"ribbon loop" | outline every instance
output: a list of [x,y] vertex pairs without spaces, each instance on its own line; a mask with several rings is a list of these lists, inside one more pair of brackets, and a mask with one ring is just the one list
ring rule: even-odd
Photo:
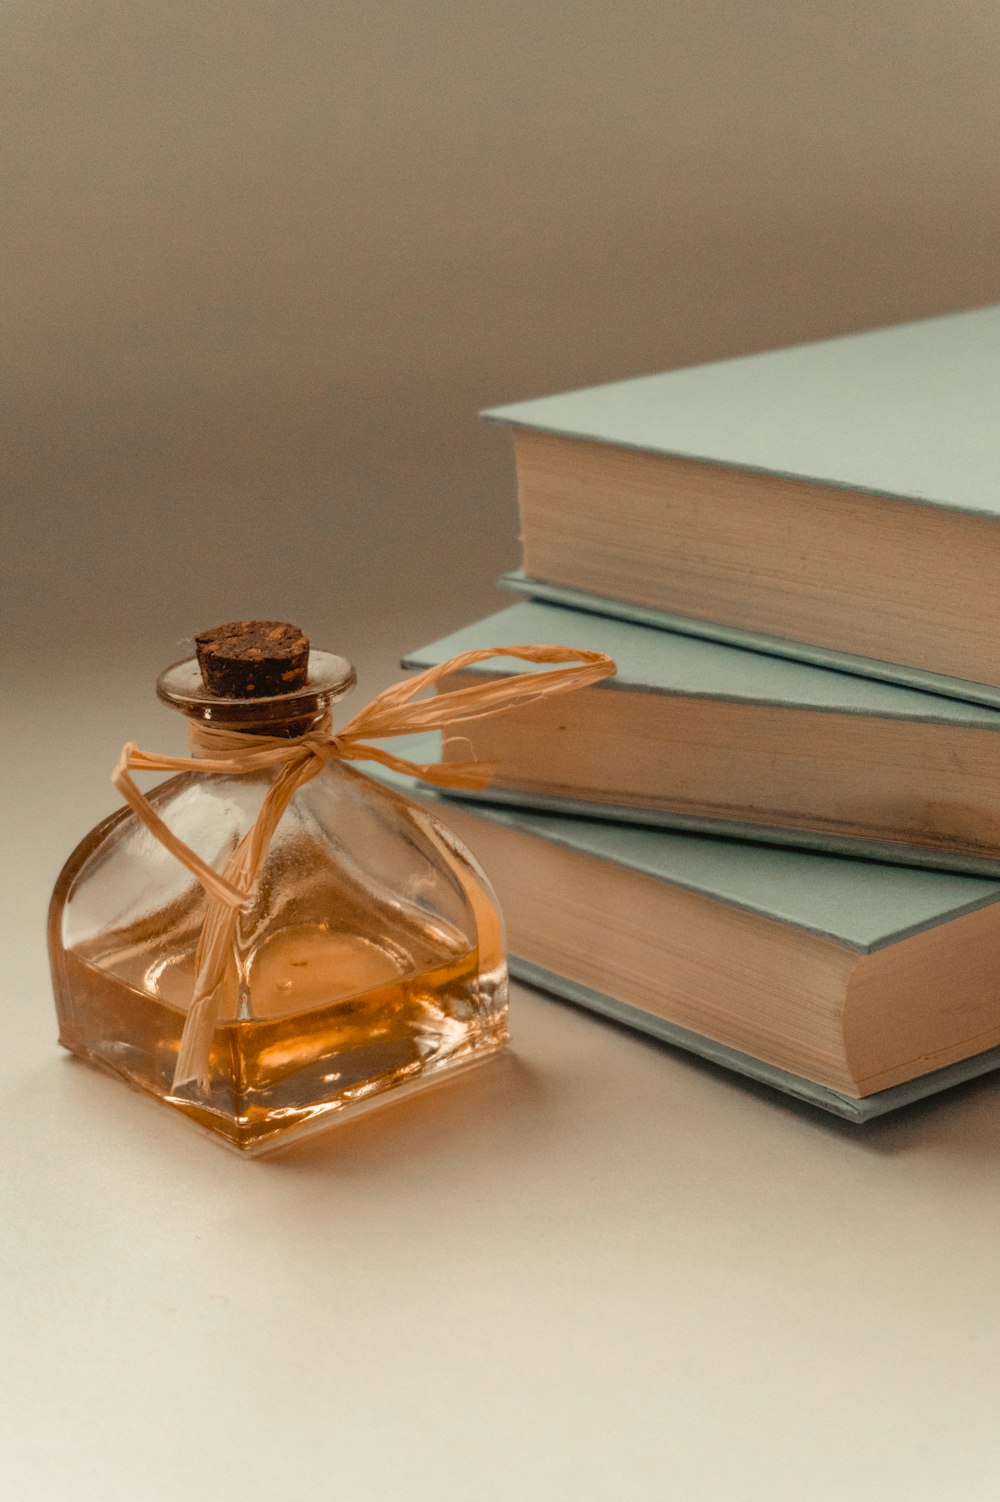
[[[132,742],[126,743],[111,778],[116,788],[154,838],[191,872],[208,894],[208,906],[196,954],[194,994],[182,1034],[173,1083],[175,1090],[192,1081],[207,1084],[212,1040],[221,1004],[220,990],[240,909],[253,899],[272,836],[294,794],[333,760],[373,761],[437,786],[469,790],[487,786],[495,769],[479,762],[419,764],[370,744],[374,740],[433,730],[444,730],[607,679],[617,671],[607,654],[557,646],[527,645],[473,650],[459,654],[381,692],[335,735],[328,721],[297,738],[279,738],[234,731],[225,727],[191,724],[191,742],[202,755],[179,757],[145,752]],[[130,776],[131,771],[171,771],[235,776],[266,772],[273,773],[254,825],[240,841],[220,873],[174,834]],[[539,664],[574,664],[538,673],[512,675],[438,693],[435,697],[417,702],[417,695],[457,672],[498,656]]]

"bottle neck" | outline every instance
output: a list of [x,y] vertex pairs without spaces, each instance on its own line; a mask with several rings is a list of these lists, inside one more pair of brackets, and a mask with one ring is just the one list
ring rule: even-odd
[[193,756],[203,759],[222,759],[245,750],[266,750],[275,747],[285,748],[308,737],[329,735],[331,727],[331,716],[328,709],[315,714],[281,723],[270,722],[264,725],[214,723],[192,720],[188,727],[189,746]]

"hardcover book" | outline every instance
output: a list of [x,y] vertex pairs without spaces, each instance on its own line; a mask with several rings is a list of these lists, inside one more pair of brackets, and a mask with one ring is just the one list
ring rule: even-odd
[[[929,865],[1000,877],[1000,711],[714,642],[536,602],[524,602],[410,654],[404,664],[425,669],[471,649],[545,641],[605,651],[617,662],[617,677],[577,694],[524,705],[516,716],[469,722],[445,737],[445,760],[479,759],[496,769],[485,798],[562,811],[803,846],[910,864]],[[466,682],[532,671],[532,666],[510,657],[476,665],[462,676]]]
[[1000,552],[1000,310],[997,306],[494,408],[483,415],[513,429],[523,536],[523,571],[506,580],[536,596],[1000,706],[1000,644],[996,612]]
[[557,994],[859,1123],[1000,1066],[1000,883],[974,877],[876,863],[440,797],[380,768],[377,774],[416,798],[427,800],[478,857],[497,892],[506,920],[514,973]]

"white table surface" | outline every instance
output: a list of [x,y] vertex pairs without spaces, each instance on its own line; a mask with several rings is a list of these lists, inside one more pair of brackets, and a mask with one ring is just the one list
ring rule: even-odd
[[[65,682],[59,694],[20,707],[6,742],[7,860],[3,1159],[0,1498],[20,1502],[140,1502],[295,1498],[671,1502],[867,1498],[973,1502],[1000,1497],[1000,1078],[983,1080],[863,1129],[849,1127],[523,987],[513,988],[513,1044],[506,1056],[432,1092],[259,1161],[239,1160],[172,1113],[58,1050],[43,942],[45,901],[59,865],[79,836],[115,803],[106,774],[125,735],[165,748],[178,736],[143,684],[94,708],[86,684]],[[47,746],[43,735],[62,727],[71,737]]]

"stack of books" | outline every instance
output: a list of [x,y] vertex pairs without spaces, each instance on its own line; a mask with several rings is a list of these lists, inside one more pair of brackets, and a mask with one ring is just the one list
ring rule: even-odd
[[[446,819],[478,856],[502,900],[515,974],[568,998],[859,1122],[1000,1065],[1000,306],[507,406],[485,414],[513,431],[522,522],[523,569],[504,581],[530,598],[408,656],[406,665],[423,668],[470,648],[544,641],[607,651],[619,665],[614,680],[467,727],[444,742],[444,759],[478,757],[499,769],[487,794],[449,798]],[[470,679],[537,670],[512,658],[471,670]]]

